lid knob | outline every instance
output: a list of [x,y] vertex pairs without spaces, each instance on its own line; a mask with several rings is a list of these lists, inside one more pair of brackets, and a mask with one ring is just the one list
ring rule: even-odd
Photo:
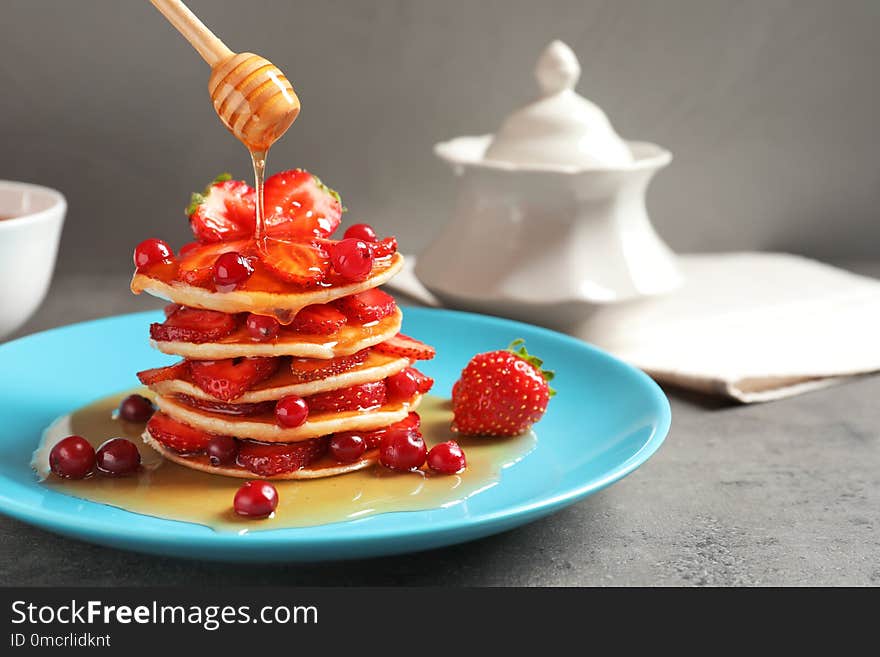
[[544,96],[551,96],[566,90],[573,90],[577,84],[581,73],[580,64],[575,54],[570,47],[560,40],[555,40],[548,45],[539,58],[535,70],[535,75]]

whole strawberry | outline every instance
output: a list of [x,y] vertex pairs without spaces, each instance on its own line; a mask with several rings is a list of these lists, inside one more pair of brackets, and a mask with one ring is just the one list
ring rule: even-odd
[[460,379],[453,387],[452,400],[454,415],[452,430],[464,435],[509,436],[522,434],[543,417],[550,399],[555,393],[547,384],[553,377],[553,372],[542,370],[542,360],[528,353],[524,345],[524,340],[516,340],[506,349],[479,354],[473,357],[463,371]]

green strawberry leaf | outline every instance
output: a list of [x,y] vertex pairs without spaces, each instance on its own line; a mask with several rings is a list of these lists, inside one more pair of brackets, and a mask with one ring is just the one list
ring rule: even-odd
[[[507,350],[532,365],[542,376],[548,383],[555,377],[555,372],[551,370],[546,370],[542,368],[543,364],[543,360],[529,353],[525,346],[525,340],[520,338],[515,340],[508,346]],[[549,393],[550,397],[556,396],[556,392],[552,387],[548,386]]]

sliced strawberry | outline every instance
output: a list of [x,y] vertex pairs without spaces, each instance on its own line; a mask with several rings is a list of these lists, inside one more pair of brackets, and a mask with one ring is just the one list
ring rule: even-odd
[[239,323],[239,316],[213,311],[186,307],[182,307],[175,312],[162,323],[153,323],[150,327],[150,335],[153,340],[160,341],[177,341],[195,343],[201,343],[215,341],[232,333],[237,327]]
[[379,448],[383,437],[390,431],[399,429],[410,430],[418,430],[420,426],[420,416],[414,412],[410,412],[405,419],[383,428],[371,431],[356,431],[340,432],[334,435],[340,436],[345,435],[356,435],[361,437],[365,442],[368,450]]
[[363,363],[367,357],[370,350],[366,349],[347,356],[342,356],[330,359],[299,358],[295,357],[291,359],[291,370],[296,382],[301,383],[319,380],[345,372]]
[[205,243],[245,239],[253,235],[255,227],[255,191],[246,182],[231,180],[230,174],[222,174],[206,187],[203,193],[193,193],[190,204],[186,211],[193,233],[198,241]]
[[267,477],[292,472],[303,468],[316,460],[327,452],[329,441],[329,437],[321,437],[294,443],[264,443],[241,439],[237,459],[237,464],[258,475]]
[[277,237],[302,239],[316,237],[329,237],[340,224],[343,210],[339,194],[322,183],[316,176],[302,169],[295,169],[274,174],[266,180],[264,190],[265,222],[267,235]]
[[372,242],[366,242],[371,251],[374,259],[378,259],[390,256],[398,250],[398,244],[396,238],[391,236],[380,241]]
[[347,322],[346,316],[333,306],[326,304],[315,304],[304,308],[298,312],[290,326],[293,330],[301,333],[327,335],[335,333]]
[[399,333],[397,335],[382,343],[375,346],[376,350],[387,354],[396,355],[408,358],[412,360],[429,360],[435,357],[436,351],[433,347],[406,335]]
[[202,399],[183,394],[177,394],[176,398],[183,403],[194,408],[210,412],[239,416],[250,416],[273,412],[275,407],[275,401],[236,404]]
[[221,254],[232,251],[243,252],[248,252],[249,241],[245,240],[198,245],[187,249],[185,255],[182,252],[178,270],[178,279],[186,283],[195,286],[205,286],[213,282],[214,264]]
[[355,294],[337,300],[333,303],[352,321],[359,323],[367,323],[379,320],[392,314],[396,308],[394,298],[378,288],[374,288]]
[[190,361],[190,367],[191,375],[194,383],[205,392],[222,401],[231,401],[239,397],[253,386],[271,376],[277,369],[280,361],[276,358],[248,358],[241,357],[237,358],[209,361]]
[[180,422],[161,412],[156,412],[149,421],[146,427],[147,431],[153,438],[164,446],[178,452],[190,454],[202,452],[210,441],[213,435]]
[[164,306],[163,311],[166,318],[170,317],[173,314],[178,310],[184,306],[176,303],[171,303]]
[[417,385],[417,394],[423,395],[428,393],[432,388],[435,380],[414,368],[407,368],[415,380]]
[[259,245],[258,254],[261,261],[273,274],[286,281],[306,287],[317,285],[324,280],[330,269],[330,262],[326,251],[316,242],[301,242],[278,239],[267,237]]
[[163,367],[149,369],[137,373],[138,379],[145,385],[149,386],[162,381],[177,379],[184,379],[189,372],[189,365],[187,361],[181,361],[172,365]]
[[337,412],[355,410],[363,410],[380,406],[385,403],[386,393],[386,387],[384,381],[377,381],[317,394],[305,398],[311,412],[315,413],[322,412]]

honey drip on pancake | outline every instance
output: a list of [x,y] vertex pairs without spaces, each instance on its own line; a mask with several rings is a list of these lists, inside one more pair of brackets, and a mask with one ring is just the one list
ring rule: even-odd
[[467,453],[468,467],[461,475],[436,475],[428,473],[395,473],[377,465],[357,472],[321,479],[273,482],[279,493],[280,502],[274,517],[259,521],[241,519],[232,512],[232,499],[242,480],[196,471],[166,460],[139,439],[144,425],[132,425],[112,418],[112,413],[122,399],[133,392],[145,394],[142,388],[107,397],[57,420],[46,431],[34,458],[34,466],[41,475],[47,476],[48,453],[55,441],[73,433],[81,435],[96,446],[110,437],[123,436],[133,441],[141,451],[144,466],[138,475],[118,478],[94,476],[84,480],[61,480],[50,474],[43,484],[61,493],[121,508],[135,513],[208,526],[218,531],[245,532],[319,525],[384,513],[433,509],[457,504],[494,486],[502,479],[504,468],[517,462],[535,447],[537,437],[532,433],[508,439],[457,438],[448,430],[452,413],[448,400],[433,396],[426,396],[419,411],[422,418],[422,430],[428,446],[455,438]]

